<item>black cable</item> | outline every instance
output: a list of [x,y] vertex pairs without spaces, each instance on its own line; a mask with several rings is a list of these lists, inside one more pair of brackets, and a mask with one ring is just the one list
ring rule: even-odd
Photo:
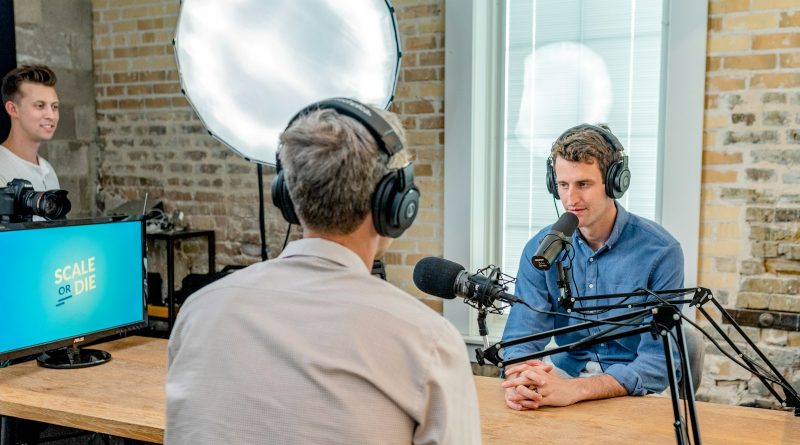
[[268,260],[268,248],[266,243],[265,222],[264,194],[263,185],[263,167],[261,163],[257,163],[257,177],[259,196],[259,223],[261,247],[261,257],[262,261]]
[[290,222],[287,227],[287,229],[284,241],[282,250],[286,248],[291,230],[292,225]]
[[[782,381],[773,377],[771,371],[766,369],[750,357],[743,353],[741,354],[742,360],[747,361],[762,371],[758,372],[749,367],[723,348],[709,333],[704,330],[697,324],[684,315],[681,311],[677,311],[680,317],[694,327],[700,332],[724,355],[736,364],[756,376],[764,379],[778,385],[784,389],[794,393],[794,389],[785,385]],[[668,305],[668,301],[664,300],[650,289],[642,288],[641,290],[646,292]]]

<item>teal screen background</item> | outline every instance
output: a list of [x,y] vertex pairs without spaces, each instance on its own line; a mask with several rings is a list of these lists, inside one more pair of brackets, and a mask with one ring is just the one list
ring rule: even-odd
[[[118,222],[7,231],[0,231],[0,250],[3,259],[0,268],[0,353],[7,352],[89,334],[145,320],[143,284],[143,234],[141,221]],[[90,257],[94,257],[94,271],[56,285],[55,271],[66,266],[72,268],[75,263],[87,262]],[[76,281],[94,274],[95,289],[76,294]],[[70,292],[66,292],[66,284],[70,284]]]

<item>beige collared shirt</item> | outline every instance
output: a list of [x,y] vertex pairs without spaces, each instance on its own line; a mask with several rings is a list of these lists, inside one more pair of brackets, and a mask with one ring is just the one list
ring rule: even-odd
[[166,387],[167,407],[166,444],[332,443],[343,444],[480,444],[480,425],[475,387],[462,337],[449,322],[416,299],[392,285],[372,276],[355,252],[324,239],[304,239],[290,243],[279,258],[248,267],[197,292],[182,307],[169,342],[169,367]]

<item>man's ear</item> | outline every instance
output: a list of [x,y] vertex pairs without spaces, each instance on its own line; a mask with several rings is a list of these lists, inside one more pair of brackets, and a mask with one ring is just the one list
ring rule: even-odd
[[9,100],[4,103],[4,108],[7,114],[12,118],[16,118],[17,116],[17,105],[11,100]]

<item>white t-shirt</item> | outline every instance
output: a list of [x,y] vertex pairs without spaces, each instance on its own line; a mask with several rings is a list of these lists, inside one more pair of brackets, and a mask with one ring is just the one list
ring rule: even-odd
[[58,179],[54,169],[43,157],[39,156],[39,165],[34,164],[22,159],[5,147],[0,144],[0,187],[6,187],[7,183],[14,179],[23,179],[30,181],[35,191],[42,191],[56,189],[60,188]]

